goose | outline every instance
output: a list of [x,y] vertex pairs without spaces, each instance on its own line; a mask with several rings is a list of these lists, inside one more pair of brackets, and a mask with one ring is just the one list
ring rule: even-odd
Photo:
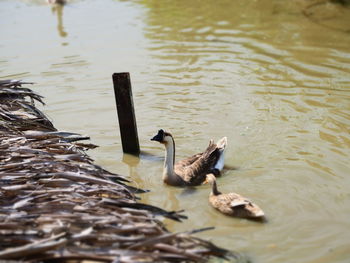
[[212,186],[211,192],[209,196],[209,203],[216,209],[222,213],[230,216],[243,218],[250,219],[260,220],[264,221],[264,214],[263,210],[258,207],[258,206],[248,199],[236,193],[223,193],[219,192],[217,186],[216,181],[216,177],[212,174],[207,174],[204,183],[208,183]]
[[201,185],[205,180],[206,174],[211,173],[219,175],[224,166],[224,151],[227,144],[227,138],[224,137],[215,144],[211,139],[209,145],[204,152],[196,154],[188,158],[175,163],[175,142],[173,136],[168,132],[167,132],[162,129],[150,140],[157,141],[165,146],[165,157],[162,181],[168,185],[177,186],[194,186]]

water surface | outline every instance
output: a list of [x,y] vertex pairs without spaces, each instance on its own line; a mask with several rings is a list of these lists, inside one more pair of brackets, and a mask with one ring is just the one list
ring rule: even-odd
[[[56,128],[91,135],[92,141],[102,147],[90,152],[97,163],[112,171],[126,175],[138,186],[152,191],[142,196],[142,201],[172,210],[185,209],[189,219],[182,224],[165,221],[170,230],[180,231],[214,225],[216,229],[199,234],[219,245],[245,254],[254,262],[310,262],[315,263],[348,262],[350,253],[350,168],[350,7],[326,1],[232,1],[122,1],[100,0],[73,1],[63,8],[47,6],[44,1],[16,1],[0,0],[1,31],[0,77],[21,79],[36,82],[35,90],[45,96],[46,106],[41,108],[53,119]],[[176,140],[177,159],[202,151],[210,140],[227,136],[229,143],[226,156],[227,169],[217,183],[223,192],[235,191],[252,199],[263,208],[268,218],[267,225],[226,217],[213,210],[208,204],[209,186],[185,190],[163,185],[161,178],[164,150],[161,145],[149,140],[161,128],[171,131]],[[138,158],[122,154],[114,102],[111,78],[112,72],[131,72],[138,129],[143,154]]]

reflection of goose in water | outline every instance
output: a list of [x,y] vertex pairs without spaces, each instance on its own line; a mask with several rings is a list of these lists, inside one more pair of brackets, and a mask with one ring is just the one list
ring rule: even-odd
[[193,186],[200,185],[205,180],[206,174],[211,173],[219,174],[224,165],[224,151],[227,144],[227,138],[225,137],[220,140],[216,144],[211,140],[206,150],[193,156],[175,163],[175,143],[172,135],[164,130],[159,130],[157,135],[152,138],[151,140],[157,141],[165,145],[166,151],[163,173],[163,181],[169,185],[178,186]]
[[209,197],[209,201],[211,205],[222,213],[232,216],[237,217],[251,219],[264,219],[264,212],[255,204],[251,201],[240,195],[235,193],[228,193],[224,194],[218,191],[215,176],[212,174],[207,174],[205,182],[211,183],[212,189]]
[[55,4],[62,5],[66,4],[66,0],[48,0],[46,1],[50,4]]
[[63,23],[63,8],[67,1],[63,0],[47,0],[48,3],[52,5],[52,12],[55,13],[57,12],[57,29],[61,37],[65,37],[67,36],[67,32],[64,30]]

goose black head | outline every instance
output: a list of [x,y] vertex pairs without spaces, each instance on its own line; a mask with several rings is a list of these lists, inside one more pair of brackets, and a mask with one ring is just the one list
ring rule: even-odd
[[161,129],[157,132],[159,133],[152,138],[150,139],[153,141],[157,141],[161,143],[164,142],[165,133],[163,129]]

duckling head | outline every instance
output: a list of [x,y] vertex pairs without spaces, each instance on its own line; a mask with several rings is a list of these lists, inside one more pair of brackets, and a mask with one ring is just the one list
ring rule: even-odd
[[207,174],[206,177],[205,182],[204,180],[203,184],[207,184],[209,183],[210,185],[214,185],[212,184],[216,183],[216,176],[215,178],[214,174],[210,173],[211,174]]

